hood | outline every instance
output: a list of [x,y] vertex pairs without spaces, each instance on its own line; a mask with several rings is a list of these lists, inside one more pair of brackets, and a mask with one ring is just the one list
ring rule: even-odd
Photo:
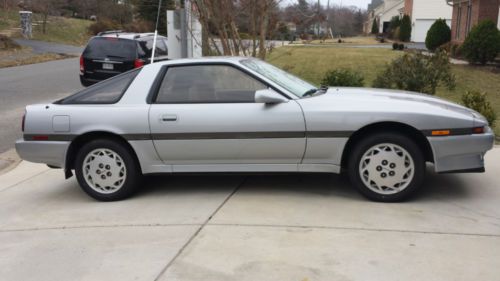
[[385,100],[420,105],[426,105],[451,111],[479,119],[485,119],[480,114],[466,107],[440,98],[424,94],[406,91],[385,89],[361,88],[344,88],[340,87],[338,88],[329,88],[325,95],[327,96],[331,96],[335,95],[341,98],[343,98],[367,101],[379,102],[385,99]]

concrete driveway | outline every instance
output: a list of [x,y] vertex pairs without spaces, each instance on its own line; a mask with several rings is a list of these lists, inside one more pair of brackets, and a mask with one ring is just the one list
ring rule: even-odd
[[126,201],[107,203],[95,202],[82,192],[74,179],[64,181],[61,170],[49,170],[45,166],[23,162],[15,169],[0,177],[0,280],[7,280],[228,280],[428,280],[498,280],[500,273],[500,188],[497,175],[500,170],[500,147],[487,154],[487,173],[480,174],[435,175],[430,169],[423,190],[414,200],[405,203],[387,204],[369,202],[352,190],[344,177],[329,175],[266,175],[167,176],[146,178],[141,193]]

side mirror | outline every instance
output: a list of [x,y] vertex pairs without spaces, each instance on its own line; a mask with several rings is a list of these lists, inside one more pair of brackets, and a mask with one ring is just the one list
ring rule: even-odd
[[258,103],[272,104],[285,103],[289,101],[288,99],[274,91],[270,89],[263,89],[255,92],[255,102]]

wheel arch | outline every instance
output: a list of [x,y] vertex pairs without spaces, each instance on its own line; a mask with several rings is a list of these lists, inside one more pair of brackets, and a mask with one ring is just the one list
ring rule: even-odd
[[411,138],[413,140],[414,140],[424,154],[424,158],[426,162],[434,162],[434,158],[432,149],[429,142],[423,133],[417,129],[410,125],[399,122],[379,122],[370,124],[363,127],[353,133],[349,138],[343,150],[341,161],[341,168],[347,168],[347,164],[350,154],[358,142],[368,135],[383,132],[391,132],[401,134]]
[[66,153],[65,170],[68,171],[74,169],[75,165],[76,156],[79,150],[87,143],[94,140],[99,139],[107,139],[115,141],[123,145],[129,150],[131,154],[139,168],[141,170],[140,162],[137,155],[135,151],[128,141],[120,135],[113,133],[105,131],[90,131],[92,132],[87,132],[78,136],[72,140],[70,145]]

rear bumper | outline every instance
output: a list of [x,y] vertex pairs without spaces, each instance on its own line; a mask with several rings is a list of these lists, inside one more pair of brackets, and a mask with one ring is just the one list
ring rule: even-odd
[[484,172],[484,154],[494,146],[494,135],[491,129],[489,128],[485,134],[457,136],[439,137],[427,137],[432,148],[434,157],[434,164],[436,172],[440,173],[467,172]]
[[62,168],[65,167],[66,153],[69,146],[71,142],[65,141],[26,141],[22,139],[17,141],[15,145],[17,152],[22,159],[31,162],[40,163],[44,163],[53,166]]

